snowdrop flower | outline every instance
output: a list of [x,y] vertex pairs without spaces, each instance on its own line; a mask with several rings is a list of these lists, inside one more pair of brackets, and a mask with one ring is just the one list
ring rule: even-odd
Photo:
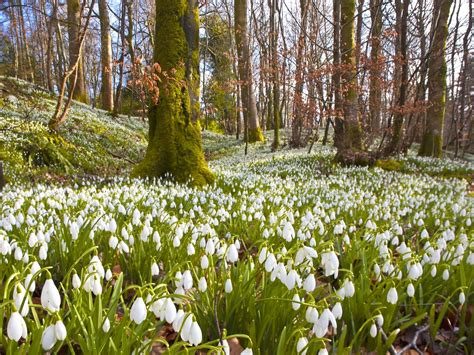
[[105,280],[108,281],[112,278],[113,274],[112,276],[112,271],[109,269],[108,268],[105,274]]
[[134,302],[131,308],[130,313],[130,319],[133,320],[136,324],[140,324],[146,319],[147,315],[147,311],[145,303],[142,297],[138,297]]
[[167,322],[171,324],[174,320],[177,314],[176,307],[170,298],[167,298],[164,303],[165,317],[164,317]]
[[298,294],[297,293],[293,296],[292,303],[292,307],[294,311],[298,310],[301,306],[301,300]]
[[151,267],[151,273],[152,277],[154,276],[158,276],[159,274],[159,267],[157,263],[155,262],[154,262]]
[[277,263],[276,256],[275,258],[274,254],[270,253],[267,258],[265,262],[265,270],[268,272],[272,272],[275,267]]
[[234,263],[238,261],[238,251],[236,246],[234,245],[236,244],[230,244],[229,248],[228,248],[226,256],[226,260],[230,263]]
[[462,306],[465,302],[465,296],[464,292],[461,292],[459,295],[459,302]]
[[198,287],[199,291],[204,292],[202,293],[206,292],[207,288],[207,282],[205,277],[201,277],[198,283]]
[[288,242],[289,242],[294,239],[295,235],[295,231],[292,225],[289,221],[287,221],[284,226],[283,231],[283,238]]
[[201,268],[203,269],[207,269],[209,266],[209,260],[207,256],[208,255],[203,255],[201,258]]
[[109,244],[110,248],[115,249],[116,249],[119,243],[119,241],[117,237],[115,236],[111,236],[109,240]]
[[311,274],[307,276],[307,277],[304,281],[303,286],[304,290],[309,293],[314,291],[316,287],[316,283],[315,276],[312,274]]
[[29,311],[29,303],[28,301],[26,289],[24,288],[22,284],[18,283],[14,288],[13,294],[13,298],[15,306],[15,307],[20,313],[22,317],[26,317],[28,315]]
[[108,333],[108,332],[110,329],[110,320],[107,318],[105,318],[105,320],[102,326],[102,329],[104,333]]
[[332,310],[331,311],[335,319],[341,319],[342,317],[343,311],[342,306],[340,302],[337,302],[334,306]]
[[375,323],[373,323],[370,328],[370,335],[373,339],[374,338],[376,337],[378,332],[377,327]]
[[225,283],[225,291],[226,293],[230,293],[233,291],[233,287],[232,284],[231,279],[227,279]]
[[189,343],[194,346],[195,346],[199,345],[202,341],[202,332],[200,327],[198,323],[196,322],[192,322],[191,328],[189,334]]
[[397,290],[393,287],[388,291],[387,296],[387,302],[391,304],[396,304],[398,300],[398,295]]
[[311,323],[315,324],[319,317],[319,314],[316,308],[312,307],[308,307],[305,314],[305,319],[310,323]]
[[334,251],[329,251],[331,252],[326,252],[321,255],[321,264],[325,271],[325,276],[329,276],[334,275],[334,278],[337,278],[338,276],[339,261],[336,254],[335,255]]
[[25,288],[28,288],[29,286],[29,291],[32,292],[34,292],[36,284],[34,280],[33,279],[33,274],[29,273],[25,278],[24,285]]
[[306,337],[300,337],[297,342],[296,350],[299,355],[306,355],[307,351],[308,340]]
[[67,331],[65,326],[61,319],[60,320],[56,322],[54,326],[55,335],[57,340],[62,341],[66,338],[67,334]]
[[291,270],[288,274],[285,279],[285,285],[287,286],[288,290],[292,290],[295,287],[296,281],[299,276],[295,270]]
[[447,270],[446,268],[443,272],[442,277],[444,281],[447,281],[448,280],[450,276],[448,268]]
[[192,288],[193,286],[193,282],[192,275],[190,271],[191,270],[187,270],[183,273],[182,280],[184,290],[188,290]]
[[250,348],[245,348],[241,353],[240,355],[253,355],[253,350]]
[[42,307],[51,312],[58,312],[60,308],[61,302],[61,298],[59,292],[54,283],[53,279],[47,279],[42,289],[41,298]]
[[25,322],[23,318],[20,314],[19,312],[13,312],[10,317],[7,327],[7,335],[10,340],[19,341],[22,336],[25,340],[27,336],[27,327]]
[[74,275],[73,273],[72,280],[72,285],[74,289],[78,289],[81,285],[81,281],[78,275],[75,273]]
[[407,294],[409,297],[413,297],[415,293],[415,289],[412,283],[410,283],[407,288]]
[[328,350],[325,348],[323,348],[319,350],[318,355],[328,355]]
[[57,340],[55,332],[55,326],[53,325],[49,325],[44,331],[42,335],[42,340],[41,340],[43,351],[47,351],[51,350],[54,346],[56,344]]

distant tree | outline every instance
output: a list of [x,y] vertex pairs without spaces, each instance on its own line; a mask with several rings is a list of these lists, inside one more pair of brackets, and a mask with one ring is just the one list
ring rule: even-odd
[[247,141],[251,143],[264,140],[260,127],[257,112],[256,100],[253,88],[253,78],[248,33],[248,18],[247,14],[248,6],[248,0],[235,0],[234,7],[235,15],[235,35],[238,59],[239,78],[241,90],[242,107],[246,128],[244,133]]
[[446,106],[446,76],[447,72],[445,55],[448,32],[448,21],[451,7],[453,0],[434,0],[433,4],[432,25],[432,39],[430,51],[430,55],[428,59],[428,98],[429,104],[424,132],[421,144],[419,151],[419,155],[423,156],[442,157],[443,138],[444,122]]
[[102,81],[101,88],[101,101],[103,109],[111,112],[113,109],[113,89],[112,66],[112,47],[110,31],[110,27],[109,14],[106,0],[99,0],[100,27],[101,37],[101,77]]
[[191,178],[194,185],[205,185],[213,180],[213,175],[207,166],[202,149],[199,116],[199,19],[197,1],[191,0],[156,0],[156,23],[154,57],[154,62],[159,64],[166,75],[162,75],[157,84],[160,91],[158,101],[150,106],[148,115],[149,123],[148,146],[145,157],[135,168],[132,175],[142,177],[164,177],[170,175],[177,181],[184,182]]

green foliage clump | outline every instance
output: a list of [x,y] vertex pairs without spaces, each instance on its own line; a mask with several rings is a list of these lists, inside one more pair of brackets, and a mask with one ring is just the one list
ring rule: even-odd
[[404,171],[405,168],[403,163],[399,161],[392,159],[388,159],[386,160],[377,160],[375,164],[375,166],[384,170],[389,171],[397,171],[399,172]]

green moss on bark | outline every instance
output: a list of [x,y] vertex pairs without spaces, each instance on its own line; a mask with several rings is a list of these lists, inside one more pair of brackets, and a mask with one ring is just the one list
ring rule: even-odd
[[254,129],[248,129],[248,141],[249,143],[262,142],[265,140],[261,129],[262,128],[258,127]]
[[149,143],[144,160],[136,166],[132,173],[132,177],[169,177],[179,182],[191,181],[194,185],[202,186],[213,181],[214,177],[205,160],[202,146],[198,116],[199,108],[198,31],[199,30],[197,8],[192,8],[188,0],[179,0],[171,2],[164,0],[156,0],[156,43],[154,55],[154,61],[160,64],[169,77],[159,83],[160,95],[158,103],[149,109]]

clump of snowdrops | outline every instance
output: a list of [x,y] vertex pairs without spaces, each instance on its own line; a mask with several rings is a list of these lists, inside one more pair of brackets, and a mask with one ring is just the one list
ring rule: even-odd
[[228,353],[237,340],[242,354],[304,354],[374,350],[385,351],[395,343],[399,334],[409,327],[426,324],[434,340],[448,312],[456,321],[454,335],[461,349],[473,346],[464,340],[474,338],[474,321],[468,321],[467,309],[474,299],[474,254],[473,201],[466,193],[466,181],[439,179],[424,174],[408,175],[376,169],[331,167],[331,174],[318,174],[318,168],[332,153],[326,149],[309,155],[298,152],[271,154],[255,152],[243,163],[241,157],[227,157],[213,163],[218,178],[215,184],[200,190],[163,181],[152,184],[136,180],[118,179],[111,183],[86,182],[68,187],[42,185],[10,187],[1,194],[0,231],[1,323],[3,331],[0,343],[3,350],[13,353],[34,353],[64,349],[72,353],[147,352],[154,348],[170,352],[208,350]]

